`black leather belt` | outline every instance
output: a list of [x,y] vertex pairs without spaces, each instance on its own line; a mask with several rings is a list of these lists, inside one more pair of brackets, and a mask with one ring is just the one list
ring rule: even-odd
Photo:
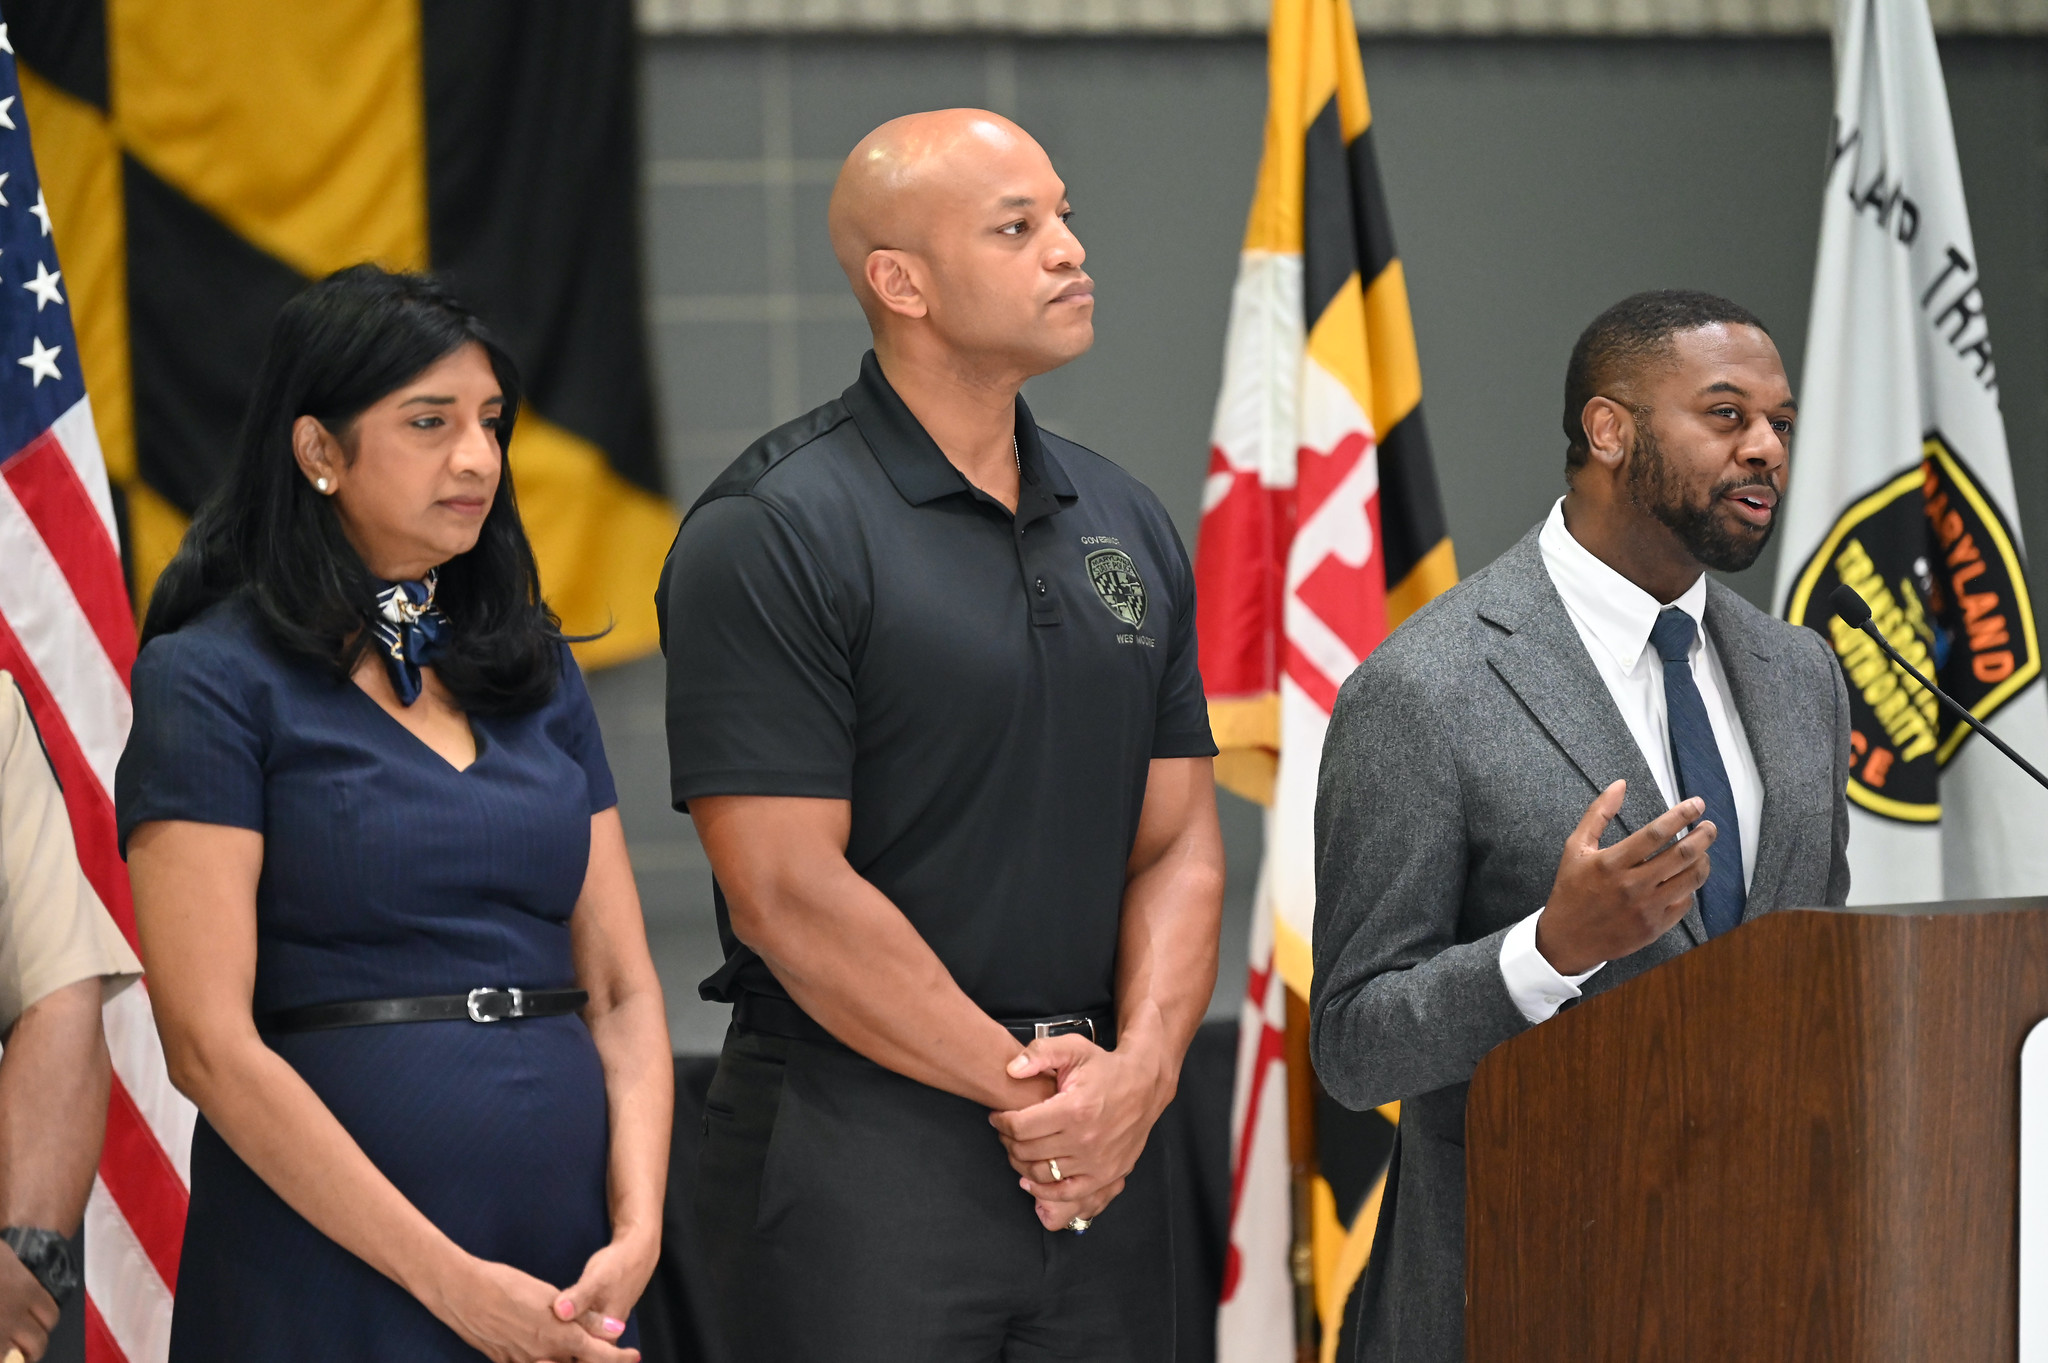
[[[749,992],[740,992],[734,1003],[733,1022],[737,1029],[792,1039],[838,1045],[842,1044],[791,1000]],[[1083,1035],[1105,1048],[1113,1048],[1115,1039],[1114,1020],[1108,1009],[1030,1019],[1001,1019],[997,1020],[1022,1043],[1053,1036]]]
[[588,992],[578,989],[477,988],[462,994],[455,994],[338,1002],[278,1010],[259,1019],[259,1029],[274,1032],[297,1032],[394,1023],[459,1020],[481,1023],[564,1015],[578,1011],[588,1002]]

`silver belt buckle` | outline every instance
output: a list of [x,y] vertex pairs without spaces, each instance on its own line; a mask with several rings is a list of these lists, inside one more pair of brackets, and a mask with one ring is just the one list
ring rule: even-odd
[[1033,1024],[1034,1040],[1045,1040],[1053,1035],[1053,1029],[1061,1027],[1085,1028],[1091,1043],[1097,1043],[1096,1029],[1092,1017],[1078,1016],[1066,1019],[1047,1022],[1038,1022]]
[[[525,1003],[523,991],[517,988],[479,988],[470,990],[467,996],[467,1009],[470,1020],[477,1023],[492,1023],[521,1015]],[[502,1011],[486,1011],[486,1006],[499,1004],[501,1000],[505,1006]]]

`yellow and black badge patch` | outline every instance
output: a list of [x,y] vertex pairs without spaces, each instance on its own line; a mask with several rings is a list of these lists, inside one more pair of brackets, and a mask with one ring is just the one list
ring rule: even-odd
[[1846,675],[1852,722],[1849,798],[1874,813],[1914,823],[1939,820],[1938,774],[1972,731],[1882,654],[1873,641],[1832,614],[1828,597],[1843,582],[1864,598],[1880,631],[1904,657],[1983,720],[2037,676],[2040,664],[2033,610],[2022,561],[2010,530],[1996,505],[1982,494],[1963,460],[1934,432],[1923,441],[1923,462],[1855,501],[1840,517],[1796,581],[1786,615],[1829,638]]
[[1086,565],[1092,584],[1103,603],[1116,618],[1134,628],[1142,625],[1147,611],[1147,592],[1133,559],[1120,549],[1100,549],[1086,555]]

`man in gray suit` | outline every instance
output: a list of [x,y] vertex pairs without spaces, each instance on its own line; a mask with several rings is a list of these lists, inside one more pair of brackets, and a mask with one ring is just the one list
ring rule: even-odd
[[1494,563],[1422,609],[1383,643],[1341,688],[1323,755],[1317,816],[1312,1057],[1327,1092],[1354,1110],[1402,1099],[1402,1117],[1370,1265],[1346,1325],[1361,1358],[1378,1363],[1444,1363],[1464,1357],[1464,1124],[1467,1084],[1482,1055],[1585,994],[1608,989],[1759,913],[1846,901],[1848,707],[1840,671],[1819,635],[1768,617],[1704,573],[1749,567],[1770,537],[1796,409],[1777,349],[1760,322],[1741,307],[1704,293],[1661,292],[1629,297],[1595,319],[1574,348],[1566,379],[1567,491],[1544,522]]

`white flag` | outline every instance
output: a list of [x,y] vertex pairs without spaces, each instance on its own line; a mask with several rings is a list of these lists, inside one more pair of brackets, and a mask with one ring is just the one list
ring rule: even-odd
[[1925,0],[1838,0],[1835,42],[1837,85],[1817,268],[1777,589],[1787,617],[1832,639],[1848,680],[1853,728],[1849,858],[1856,904],[2006,896],[2048,892],[2048,795],[1881,656],[1873,643],[1832,617],[1828,596],[1842,582],[1861,593],[1893,646],[2037,764],[2048,758],[2048,715],[1990,335],[1938,52]]

